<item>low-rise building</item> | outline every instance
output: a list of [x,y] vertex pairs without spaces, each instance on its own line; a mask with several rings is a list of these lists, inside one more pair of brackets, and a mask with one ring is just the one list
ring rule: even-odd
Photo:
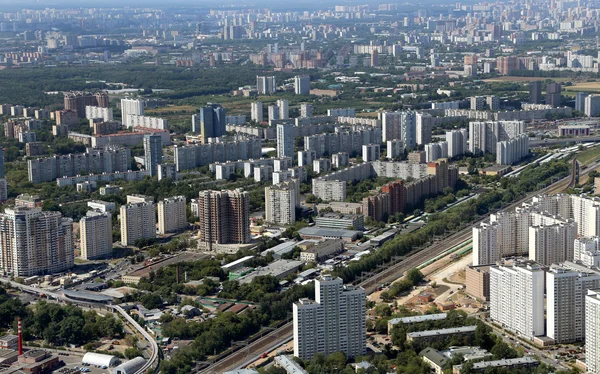
[[[510,359],[506,359],[491,361],[476,362],[471,369],[470,372],[484,372],[488,368],[504,367],[505,368],[531,367],[538,366],[539,362],[532,357],[528,356],[524,357]],[[461,374],[463,365],[454,365],[452,372],[454,374]]]
[[315,219],[315,223],[317,227],[339,229],[344,229],[357,230],[364,231],[364,216],[359,214],[345,214],[331,213],[327,213],[319,217],[318,215]]
[[317,262],[331,255],[339,252],[343,250],[343,240],[339,239],[331,239],[329,240],[324,240],[319,242],[315,241],[311,241],[307,240],[298,244],[299,247],[303,248],[303,250],[300,254],[300,260],[307,262]]
[[431,330],[407,333],[407,341],[416,343],[419,342],[425,342],[425,343],[437,341],[442,341],[457,336],[473,336],[477,327],[473,325],[474,326],[468,326],[435,330]]

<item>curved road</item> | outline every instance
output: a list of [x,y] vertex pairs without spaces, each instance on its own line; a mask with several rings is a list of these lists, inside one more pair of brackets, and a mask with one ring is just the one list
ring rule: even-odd
[[150,359],[146,361],[145,365],[135,372],[135,374],[142,374],[151,367],[153,367],[158,358],[159,348],[153,337],[144,329],[123,309],[117,305],[110,305],[97,303],[85,302],[74,300],[62,294],[50,292],[4,279],[0,279],[0,283],[8,283],[12,287],[28,293],[38,295],[43,294],[51,298],[62,301],[80,305],[91,308],[112,310],[122,316],[126,321],[130,325],[142,335],[148,342],[151,348],[151,354]]

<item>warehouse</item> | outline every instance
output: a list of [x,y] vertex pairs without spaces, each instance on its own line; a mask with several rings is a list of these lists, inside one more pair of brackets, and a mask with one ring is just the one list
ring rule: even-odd
[[106,367],[106,368],[115,366],[119,364],[119,359],[115,356],[111,355],[101,354],[89,352],[83,356],[82,360],[82,364],[86,364],[91,366],[102,367]]
[[133,374],[135,373],[146,364],[146,360],[141,357],[137,357],[124,363],[118,366],[114,369],[114,373],[117,374]]

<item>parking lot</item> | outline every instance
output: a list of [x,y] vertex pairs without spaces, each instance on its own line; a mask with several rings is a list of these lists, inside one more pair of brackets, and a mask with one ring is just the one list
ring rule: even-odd
[[[82,357],[78,356],[68,355],[70,356],[59,355],[60,359],[65,363],[65,365],[52,372],[58,374],[74,374],[81,371],[77,370],[74,370],[74,367],[80,368],[82,367],[81,363]],[[89,370],[88,374],[110,374],[110,369],[104,369],[93,366],[82,366]]]

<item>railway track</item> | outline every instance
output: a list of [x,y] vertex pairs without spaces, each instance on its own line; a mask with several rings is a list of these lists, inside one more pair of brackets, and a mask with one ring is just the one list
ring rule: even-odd
[[[381,283],[386,283],[397,279],[405,272],[419,265],[468,239],[472,236],[472,227],[487,219],[493,211],[476,220],[461,230],[422,249],[417,249],[397,263],[393,264],[357,284],[365,288],[367,294],[373,293]],[[245,347],[242,347],[218,361],[203,369],[193,372],[205,374],[221,373],[238,367],[246,362],[251,358],[256,357],[279,343],[290,339],[293,334],[293,324],[290,322],[262,338],[256,340]],[[524,197],[502,208],[501,210],[511,210],[538,194],[554,194],[562,191],[572,184],[572,179],[569,175],[536,192],[528,194]],[[580,172],[581,176],[600,166],[600,161]],[[275,343],[272,338],[276,338]]]

